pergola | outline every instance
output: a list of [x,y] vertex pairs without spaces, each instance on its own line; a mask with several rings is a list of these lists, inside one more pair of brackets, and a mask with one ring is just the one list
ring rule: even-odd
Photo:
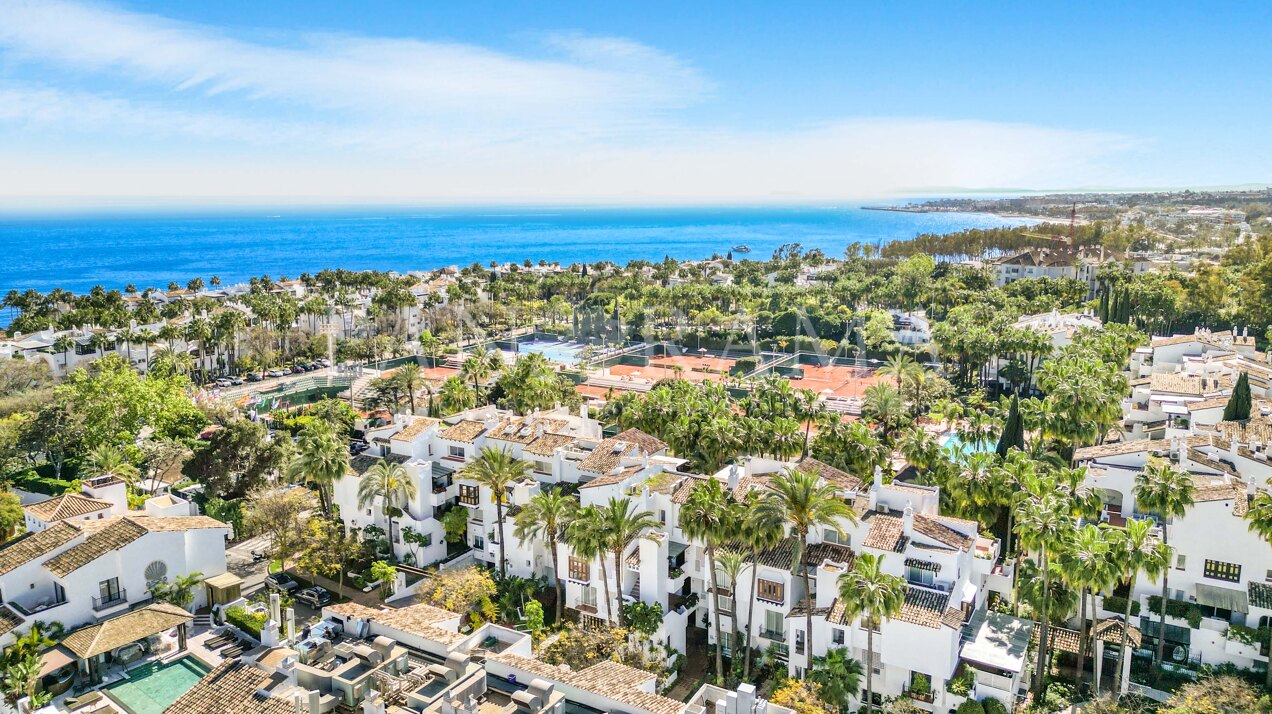
[[153,603],[114,618],[78,629],[67,635],[60,644],[78,659],[81,673],[94,683],[101,682],[101,666],[105,661],[107,655],[126,645],[177,628],[178,649],[183,650],[186,646],[186,625],[194,617],[183,608],[164,603]]

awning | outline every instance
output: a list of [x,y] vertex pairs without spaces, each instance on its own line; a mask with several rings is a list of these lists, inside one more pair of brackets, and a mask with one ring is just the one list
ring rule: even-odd
[[974,638],[963,644],[960,654],[961,659],[1013,673],[1018,673],[1024,670],[1032,632],[1034,627],[1032,622],[1000,613],[985,613]]
[[76,661],[72,654],[67,650],[59,645],[52,648],[43,653],[41,657],[41,668],[39,674],[40,678],[66,666]]
[[[1191,645],[1191,630],[1185,627],[1167,624],[1165,630],[1165,639],[1167,643],[1171,643]],[[1159,624],[1159,621],[1155,615],[1152,619],[1145,618],[1141,618],[1141,628],[1144,635],[1156,638]]]
[[1197,584],[1195,588],[1196,592],[1196,600],[1199,605],[1208,606],[1243,613],[1248,613],[1249,609],[1248,595],[1245,591],[1222,588],[1204,584]]
[[688,545],[672,541],[670,541],[668,547],[669,558],[674,558],[678,557],[688,549]]
[[209,586],[220,589],[241,585],[244,581],[238,576],[231,572],[228,572],[207,578],[203,581]]

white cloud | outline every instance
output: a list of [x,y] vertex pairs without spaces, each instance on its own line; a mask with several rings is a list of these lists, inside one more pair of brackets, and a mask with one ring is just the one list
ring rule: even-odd
[[677,118],[679,108],[708,99],[714,90],[709,80],[679,58],[631,40],[564,33],[546,38],[540,56],[520,56],[466,44],[331,34],[281,38],[273,44],[239,39],[219,30],[101,6],[50,0],[0,4],[0,55],[25,69],[56,67],[59,81],[0,82],[0,121],[22,126],[35,138],[76,131],[104,151],[115,151],[116,180],[46,141],[46,153],[0,149],[0,160],[19,170],[0,172],[0,193],[11,195],[233,195],[298,199],[670,201],[788,200],[870,196],[934,187],[1053,186],[1104,180],[1111,175],[1101,160],[1135,146],[1129,139],[1108,134],[989,122],[904,118],[850,119],[783,131],[752,132],[737,128],[690,126]]

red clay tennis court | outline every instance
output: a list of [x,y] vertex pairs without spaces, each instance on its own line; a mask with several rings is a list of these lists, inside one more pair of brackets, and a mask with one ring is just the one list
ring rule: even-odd
[[708,356],[702,356],[680,355],[681,356],[667,356],[650,359],[650,366],[663,368],[680,367],[686,371],[711,372],[727,374],[737,360]]
[[685,367],[678,370],[668,366],[658,366],[614,365],[608,369],[609,375],[615,377],[627,377],[654,382],[667,378],[678,378],[690,381],[722,381],[726,375],[722,373],[692,370]]
[[844,397],[861,397],[866,388],[879,381],[879,377],[874,374],[874,370],[847,366],[829,366],[803,365],[804,378],[790,380],[793,387],[800,389],[807,389],[822,395]]

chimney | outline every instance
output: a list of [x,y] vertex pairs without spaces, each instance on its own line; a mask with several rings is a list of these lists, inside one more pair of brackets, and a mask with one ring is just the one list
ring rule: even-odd
[[731,491],[737,487],[741,477],[741,470],[736,463],[729,464],[728,479],[728,486]]
[[874,489],[881,489],[883,486],[882,468],[876,465],[873,472],[873,485]]
[[907,504],[903,512],[903,533],[907,539],[913,538],[914,512],[911,502],[907,501]]
[[308,714],[322,714],[321,709],[321,701],[320,693],[316,690],[311,690],[307,692],[308,702]]
[[737,690],[737,703],[738,711],[742,714],[749,714],[754,708],[756,701],[756,686],[751,683],[745,682],[738,685]]

